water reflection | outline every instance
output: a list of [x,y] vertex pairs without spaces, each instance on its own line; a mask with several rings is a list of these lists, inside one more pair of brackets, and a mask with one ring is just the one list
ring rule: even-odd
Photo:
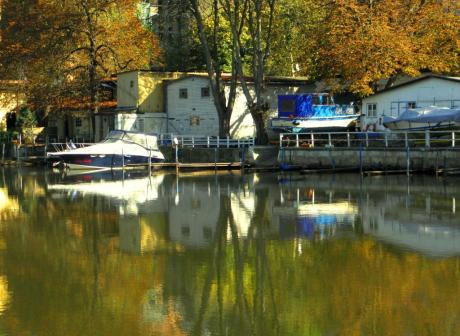
[[324,334],[399,335],[456,335],[460,329],[460,302],[450,300],[460,291],[459,224],[455,201],[459,198],[458,179],[440,180],[430,177],[413,177],[362,178],[355,175],[328,176],[212,174],[186,175],[104,172],[99,174],[63,175],[47,172],[6,170],[1,172],[0,199],[1,222],[0,297],[0,327],[6,335],[28,334],[43,335],[236,335],[320,335]]

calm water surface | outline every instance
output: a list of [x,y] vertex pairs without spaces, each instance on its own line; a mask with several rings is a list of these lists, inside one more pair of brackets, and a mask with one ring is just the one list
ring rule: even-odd
[[141,174],[105,174],[65,176],[54,172],[1,170],[0,178],[0,335],[304,335],[460,335],[460,205],[460,178],[411,177],[375,177],[362,179],[355,175],[330,176],[209,174],[180,175],[157,174],[149,178]]

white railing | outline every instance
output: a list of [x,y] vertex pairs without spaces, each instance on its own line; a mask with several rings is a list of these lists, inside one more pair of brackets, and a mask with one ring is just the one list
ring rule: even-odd
[[184,147],[189,147],[196,148],[194,147],[211,148],[237,148],[253,146],[255,145],[255,138],[237,139],[233,139],[229,137],[209,136],[181,135],[169,134],[160,134],[158,137],[159,145],[172,145],[176,138],[179,146]]
[[279,143],[281,148],[291,147],[300,148],[331,148],[335,147],[342,148],[372,147],[389,148],[406,148],[413,147],[436,148],[460,148],[460,130],[436,131],[425,130],[427,131],[403,131],[381,132],[332,132],[300,133],[296,134],[290,133],[282,133],[279,137]]

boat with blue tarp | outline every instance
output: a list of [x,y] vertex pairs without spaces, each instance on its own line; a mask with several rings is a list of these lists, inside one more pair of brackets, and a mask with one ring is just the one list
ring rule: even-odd
[[305,94],[278,95],[278,117],[271,119],[271,128],[274,132],[285,133],[325,132],[336,131],[334,132],[355,130],[357,128],[360,115],[355,112],[353,105],[341,105],[335,104],[332,96],[327,93],[309,93]]

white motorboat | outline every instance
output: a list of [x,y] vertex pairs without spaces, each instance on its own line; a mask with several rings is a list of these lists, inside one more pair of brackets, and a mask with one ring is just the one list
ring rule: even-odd
[[60,152],[48,153],[48,157],[52,160],[59,161],[67,167],[71,169],[100,169],[130,167],[145,166],[151,163],[160,162],[164,160],[164,156],[159,150],[156,136],[143,133],[116,130],[110,132],[105,140],[99,143],[86,147],[65,150]]

